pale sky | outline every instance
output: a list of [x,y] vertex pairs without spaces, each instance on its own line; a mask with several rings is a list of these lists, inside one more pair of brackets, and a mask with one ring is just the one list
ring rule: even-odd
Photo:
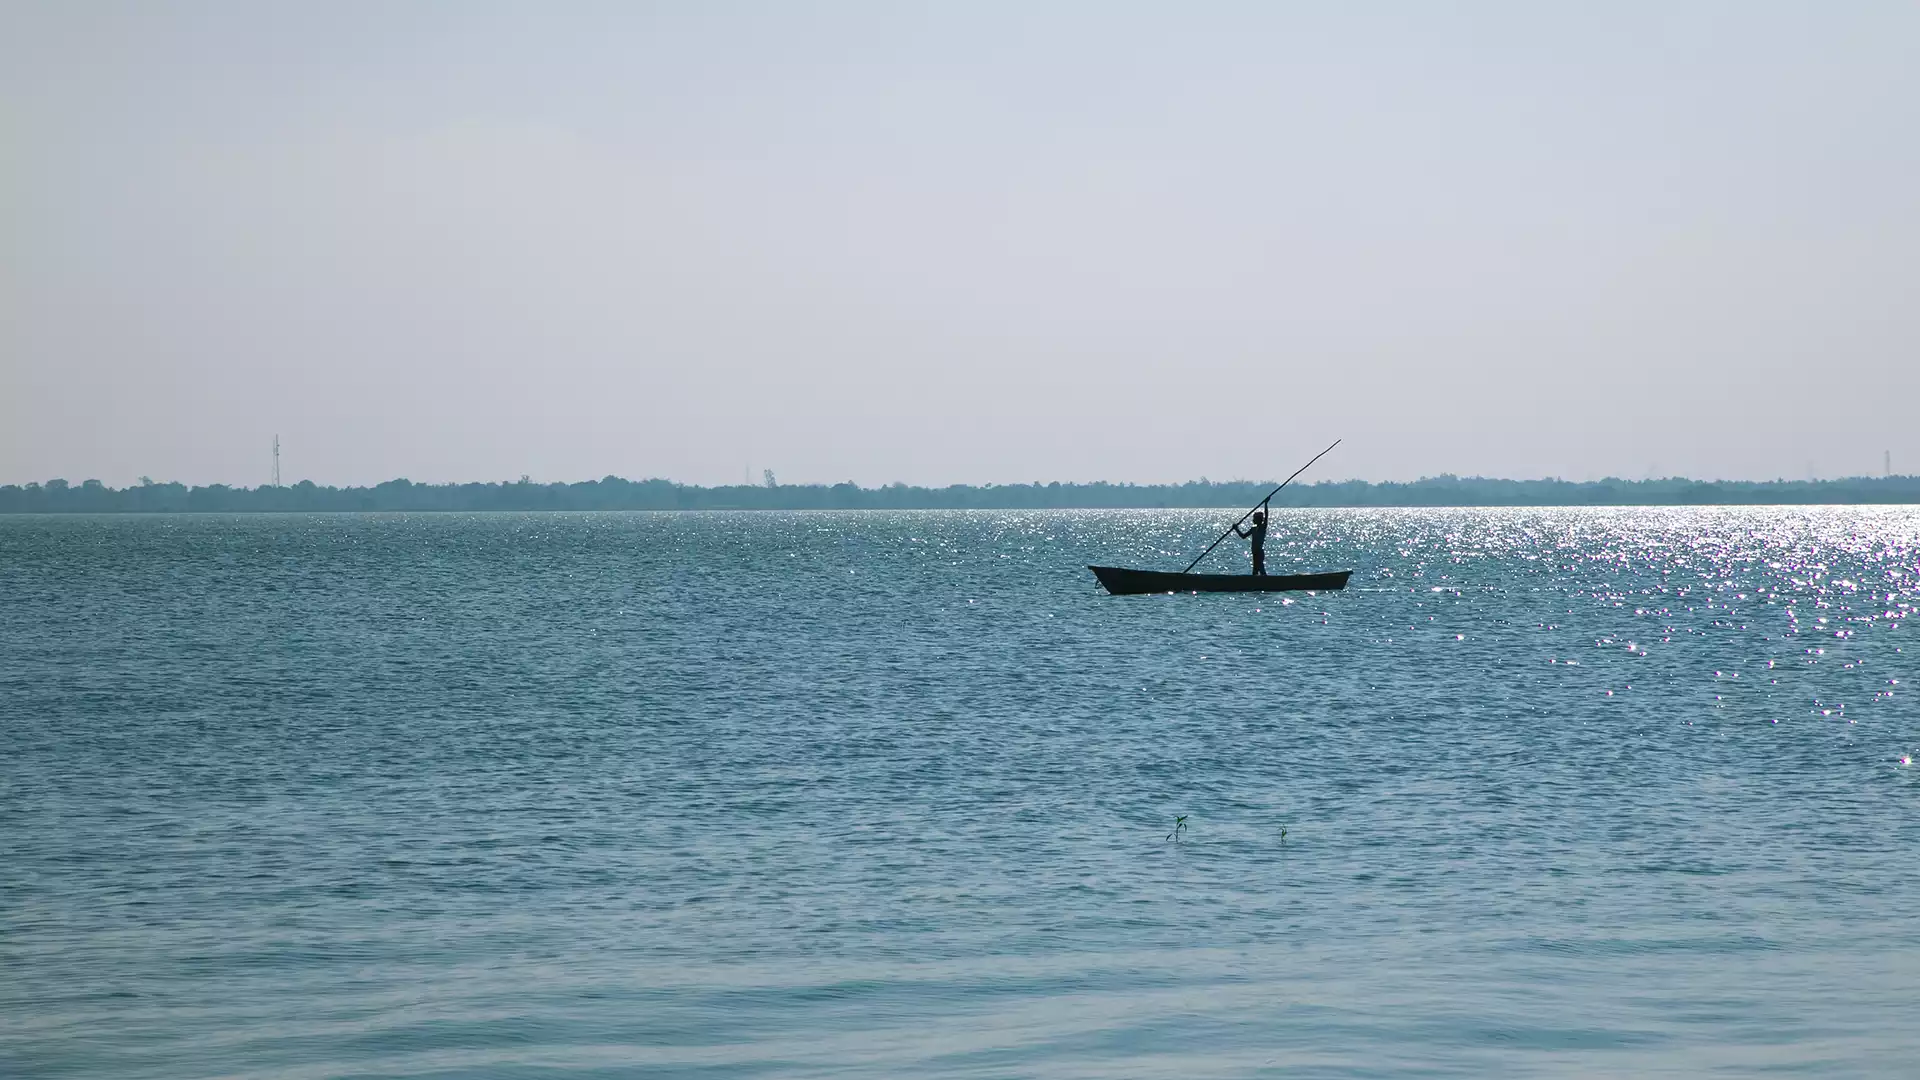
[[772,467],[784,482],[1154,481],[1282,476],[1337,436],[1347,441],[1307,479],[1430,475],[1800,477],[1920,471],[1920,5],[1909,3],[719,3],[0,2],[0,484],[52,478],[262,483],[277,432],[287,481],[642,478],[725,484]]

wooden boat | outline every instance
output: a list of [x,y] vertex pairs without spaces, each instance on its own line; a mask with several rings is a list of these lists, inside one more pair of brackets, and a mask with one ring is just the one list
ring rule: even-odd
[[1337,446],[1341,440],[1336,440],[1279,485],[1210,544],[1181,572],[1154,571],[1102,566],[1088,566],[1111,595],[1137,595],[1158,593],[1318,591],[1336,591],[1344,589],[1352,571],[1347,570],[1310,574],[1278,575],[1241,575],[1195,574],[1190,572],[1230,535],[1253,536],[1257,545],[1264,526],[1257,523],[1254,534],[1239,533],[1239,525],[1249,517],[1269,509],[1271,500],[1295,478]]
[[1233,575],[1185,573],[1098,566],[1088,567],[1111,595],[1134,595],[1176,592],[1265,592],[1288,591],[1335,591],[1344,589],[1352,571],[1346,570],[1312,574],[1276,575]]

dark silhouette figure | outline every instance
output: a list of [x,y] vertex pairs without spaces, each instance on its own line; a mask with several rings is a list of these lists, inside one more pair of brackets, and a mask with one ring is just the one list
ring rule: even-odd
[[1266,576],[1264,562],[1264,545],[1267,533],[1267,518],[1264,511],[1255,511],[1252,516],[1252,524],[1249,530],[1243,532],[1237,524],[1234,528],[1237,535],[1244,539],[1251,539],[1252,573],[1257,576]]

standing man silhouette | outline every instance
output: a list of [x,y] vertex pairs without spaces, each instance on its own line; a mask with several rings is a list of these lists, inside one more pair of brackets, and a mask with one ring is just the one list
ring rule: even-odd
[[1255,511],[1252,516],[1252,524],[1250,530],[1242,531],[1237,523],[1233,529],[1240,538],[1251,540],[1251,550],[1252,572],[1254,576],[1266,576],[1264,561],[1264,545],[1267,533],[1267,515],[1264,509]]

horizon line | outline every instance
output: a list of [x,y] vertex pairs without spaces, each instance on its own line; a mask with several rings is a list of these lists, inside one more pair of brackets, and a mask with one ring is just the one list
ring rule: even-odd
[[[559,488],[614,484],[641,486],[663,485],[695,491],[854,490],[869,492],[896,490],[921,491],[1075,488],[1167,489],[1274,485],[1274,478],[1239,478],[1218,481],[1207,477],[1176,481],[1067,480],[929,484],[897,481],[864,485],[854,480],[702,484],[655,476],[633,479],[612,474],[578,480],[535,480],[527,473],[514,480],[412,480],[404,475],[373,483],[324,484],[309,478],[289,483],[249,486],[219,482],[193,484],[177,480],[156,481],[142,475],[138,482],[115,488],[95,478],[76,483],[57,477],[42,481],[16,481],[0,484],[0,491],[91,490],[118,493],[164,488],[258,492],[285,490],[369,491],[394,486],[441,488],[483,487],[494,488]],[[1696,478],[1677,475],[1633,479],[1614,475],[1578,481],[1556,476],[1523,478],[1441,473],[1410,480],[1323,479],[1292,484],[1295,488],[1360,487],[1401,487],[1464,483],[1561,485],[1568,486],[1681,484],[1775,486],[1874,483],[1920,478],[1920,474],[1859,474],[1837,477],[1793,479],[1782,477],[1767,479]]]

